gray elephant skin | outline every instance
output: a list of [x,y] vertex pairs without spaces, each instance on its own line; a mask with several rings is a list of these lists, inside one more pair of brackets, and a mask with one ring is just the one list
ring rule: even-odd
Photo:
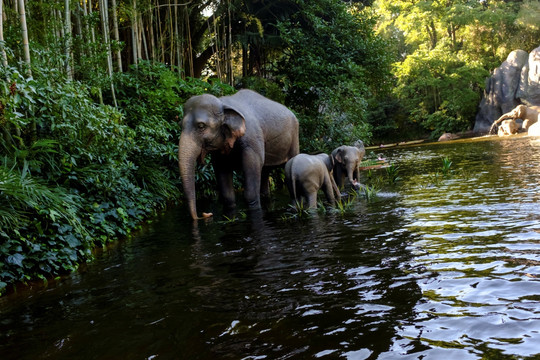
[[179,142],[179,166],[184,192],[192,219],[197,219],[195,184],[195,168],[197,160],[202,162],[207,153],[211,155],[211,162],[216,176],[218,193],[227,213],[232,213],[236,207],[235,194],[233,186],[233,171],[244,171],[244,196],[250,209],[261,209],[261,195],[267,196],[269,192],[268,177],[272,167],[280,166],[299,153],[299,124],[294,114],[284,106],[250,90],[241,90],[235,94],[218,98],[212,95],[206,94],[192,97],[184,105],[184,117],[182,121],[182,131]]
[[365,154],[365,149],[362,142],[358,140],[358,146],[351,146],[343,145],[333,150],[331,155],[334,161],[333,175],[337,186],[341,189],[344,184],[345,177],[349,180],[350,184],[356,189],[360,189],[360,185],[358,182],[358,167]]
[[305,198],[310,209],[317,208],[317,193],[322,188],[327,200],[331,205],[335,205],[336,198],[339,202],[342,199],[340,193],[331,174],[333,169],[333,159],[327,154],[322,153],[317,155],[299,154],[287,162],[285,166],[285,181],[289,191],[292,200],[302,203]]

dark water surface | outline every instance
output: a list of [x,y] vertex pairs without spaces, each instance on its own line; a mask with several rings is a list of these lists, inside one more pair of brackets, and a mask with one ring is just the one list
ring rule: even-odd
[[[381,191],[375,201],[358,200],[347,214],[317,214],[309,219],[284,221],[282,206],[261,216],[229,223],[216,220],[193,229],[184,208],[172,209],[131,240],[119,243],[76,274],[44,288],[28,290],[0,298],[0,359],[376,359],[540,359],[540,139],[524,137],[493,138],[380,150],[376,151],[400,168],[400,182]],[[452,161],[452,174],[444,178],[441,168],[444,156]]]

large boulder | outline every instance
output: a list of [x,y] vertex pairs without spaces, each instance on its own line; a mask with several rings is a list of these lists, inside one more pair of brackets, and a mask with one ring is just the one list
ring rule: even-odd
[[485,133],[489,131],[491,124],[503,114],[509,112],[519,104],[532,105],[540,105],[540,46],[529,54],[525,51],[521,50],[512,51],[501,65],[493,71],[492,76],[486,80],[486,86],[484,91],[484,95],[480,103],[474,128],[474,133]]
[[540,120],[529,127],[528,131],[528,135],[533,136],[540,136]]

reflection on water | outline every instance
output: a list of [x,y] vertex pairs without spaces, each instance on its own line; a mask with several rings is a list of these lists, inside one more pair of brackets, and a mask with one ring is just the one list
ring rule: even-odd
[[[344,215],[326,214],[303,220],[284,221],[281,217],[286,201],[284,196],[272,212],[231,223],[215,221],[192,229],[185,209],[172,209],[132,240],[120,243],[78,273],[43,289],[25,291],[0,299],[0,359],[70,358],[91,359],[262,359],[346,358],[350,359],[441,358],[471,359],[540,356],[540,250],[540,141],[525,137],[469,141],[381,150],[383,155],[400,167],[401,182],[382,191],[374,202],[359,201],[353,211]],[[444,156],[452,160],[452,173],[443,177],[441,167]]]

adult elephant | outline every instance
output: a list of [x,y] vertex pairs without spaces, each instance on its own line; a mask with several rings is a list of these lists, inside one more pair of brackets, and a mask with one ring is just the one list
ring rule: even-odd
[[283,164],[299,153],[299,124],[294,114],[284,106],[250,90],[241,90],[235,94],[219,98],[208,94],[192,97],[184,105],[184,115],[179,145],[179,167],[184,191],[192,218],[197,220],[196,200],[194,174],[196,161],[202,161],[206,154],[210,154],[217,181],[218,191],[226,211],[231,212],[235,207],[235,195],[233,185],[233,171],[242,170],[244,174],[244,195],[249,207],[254,210],[260,208],[260,196],[269,194],[268,176],[270,168]]
[[493,134],[494,130],[499,124],[505,120],[510,119],[514,121],[517,119],[523,119],[522,129],[527,130],[533,124],[538,121],[538,119],[540,112],[540,106],[527,106],[522,104],[517,106],[509,112],[502,115],[492,124],[488,134]]
[[365,154],[365,149],[363,144],[359,139],[355,146],[349,146],[343,145],[333,150],[331,154],[334,161],[334,166],[333,173],[335,181],[338,187],[341,188],[344,183],[345,176],[347,177],[350,183],[355,189],[359,189],[360,185],[358,182],[358,167]]

